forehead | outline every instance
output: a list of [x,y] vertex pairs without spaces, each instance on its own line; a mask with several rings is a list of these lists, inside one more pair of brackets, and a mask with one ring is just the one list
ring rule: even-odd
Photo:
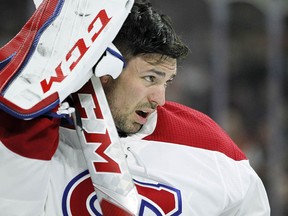
[[158,54],[144,54],[146,55],[141,55],[137,57],[141,59],[139,60],[142,61],[143,65],[145,65],[148,67],[155,69],[171,74],[176,74],[177,64],[177,60],[169,57]]
[[163,55],[159,54],[144,54],[139,56],[145,61],[153,65],[164,64],[170,65],[171,66],[175,66],[176,62],[176,59]]

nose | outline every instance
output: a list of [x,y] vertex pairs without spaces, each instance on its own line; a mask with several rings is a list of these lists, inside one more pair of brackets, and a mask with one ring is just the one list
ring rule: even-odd
[[166,98],[165,99],[166,95],[166,90],[165,86],[160,85],[158,86],[154,86],[154,87],[151,91],[149,95],[149,102],[154,103],[155,103],[160,106],[163,106],[165,104]]

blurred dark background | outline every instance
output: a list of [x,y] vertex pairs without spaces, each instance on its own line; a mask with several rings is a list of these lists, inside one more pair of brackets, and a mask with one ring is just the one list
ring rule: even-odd
[[[167,99],[176,101],[206,113],[222,126],[232,138],[247,155],[251,164],[263,181],[269,196],[273,216],[283,216],[288,215],[288,150],[287,146],[288,118],[287,102],[288,92],[288,24],[288,0],[179,0],[152,0],[153,4],[162,12],[170,16],[177,32],[190,49],[189,56],[179,64],[178,75],[172,85],[168,90]],[[30,17],[34,10],[33,0],[13,0],[7,1],[1,0],[0,27],[0,45],[2,46],[10,40],[17,33]]]

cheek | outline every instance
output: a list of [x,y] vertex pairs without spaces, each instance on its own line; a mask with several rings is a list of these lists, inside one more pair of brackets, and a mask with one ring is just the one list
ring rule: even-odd
[[120,108],[125,111],[123,112],[134,110],[136,106],[140,103],[144,101],[147,94],[147,87],[144,86],[141,79],[137,78],[134,77],[132,73],[128,76],[124,73],[123,76],[115,82],[113,84],[113,91],[111,92],[113,95],[113,104],[117,107],[118,111]]
[[146,94],[146,90],[141,83],[133,83],[133,85],[127,86],[126,92],[126,96],[129,97],[130,100],[135,102],[136,103],[143,100],[144,99]]
[[118,101],[116,102],[117,104],[118,109],[122,110],[121,112],[127,113],[131,113],[135,111],[135,110],[139,105],[145,101],[145,89],[143,88],[138,84],[138,86],[135,82],[134,85],[126,86],[119,91],[118,97],[117,99]]

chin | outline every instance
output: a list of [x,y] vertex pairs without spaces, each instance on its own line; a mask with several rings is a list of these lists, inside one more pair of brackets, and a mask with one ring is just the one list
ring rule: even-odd
[[135,123],[134,125],[134,129],[133,127],[132,132],[133,134],[139,132],[143,126],[142,124]]
[[140,131],[143,125],[135,124],[132,125],[134,126],[127,128],[123,129],[125,130],[120,130],[121,132],[127,135],[131,135],[136,133]]

